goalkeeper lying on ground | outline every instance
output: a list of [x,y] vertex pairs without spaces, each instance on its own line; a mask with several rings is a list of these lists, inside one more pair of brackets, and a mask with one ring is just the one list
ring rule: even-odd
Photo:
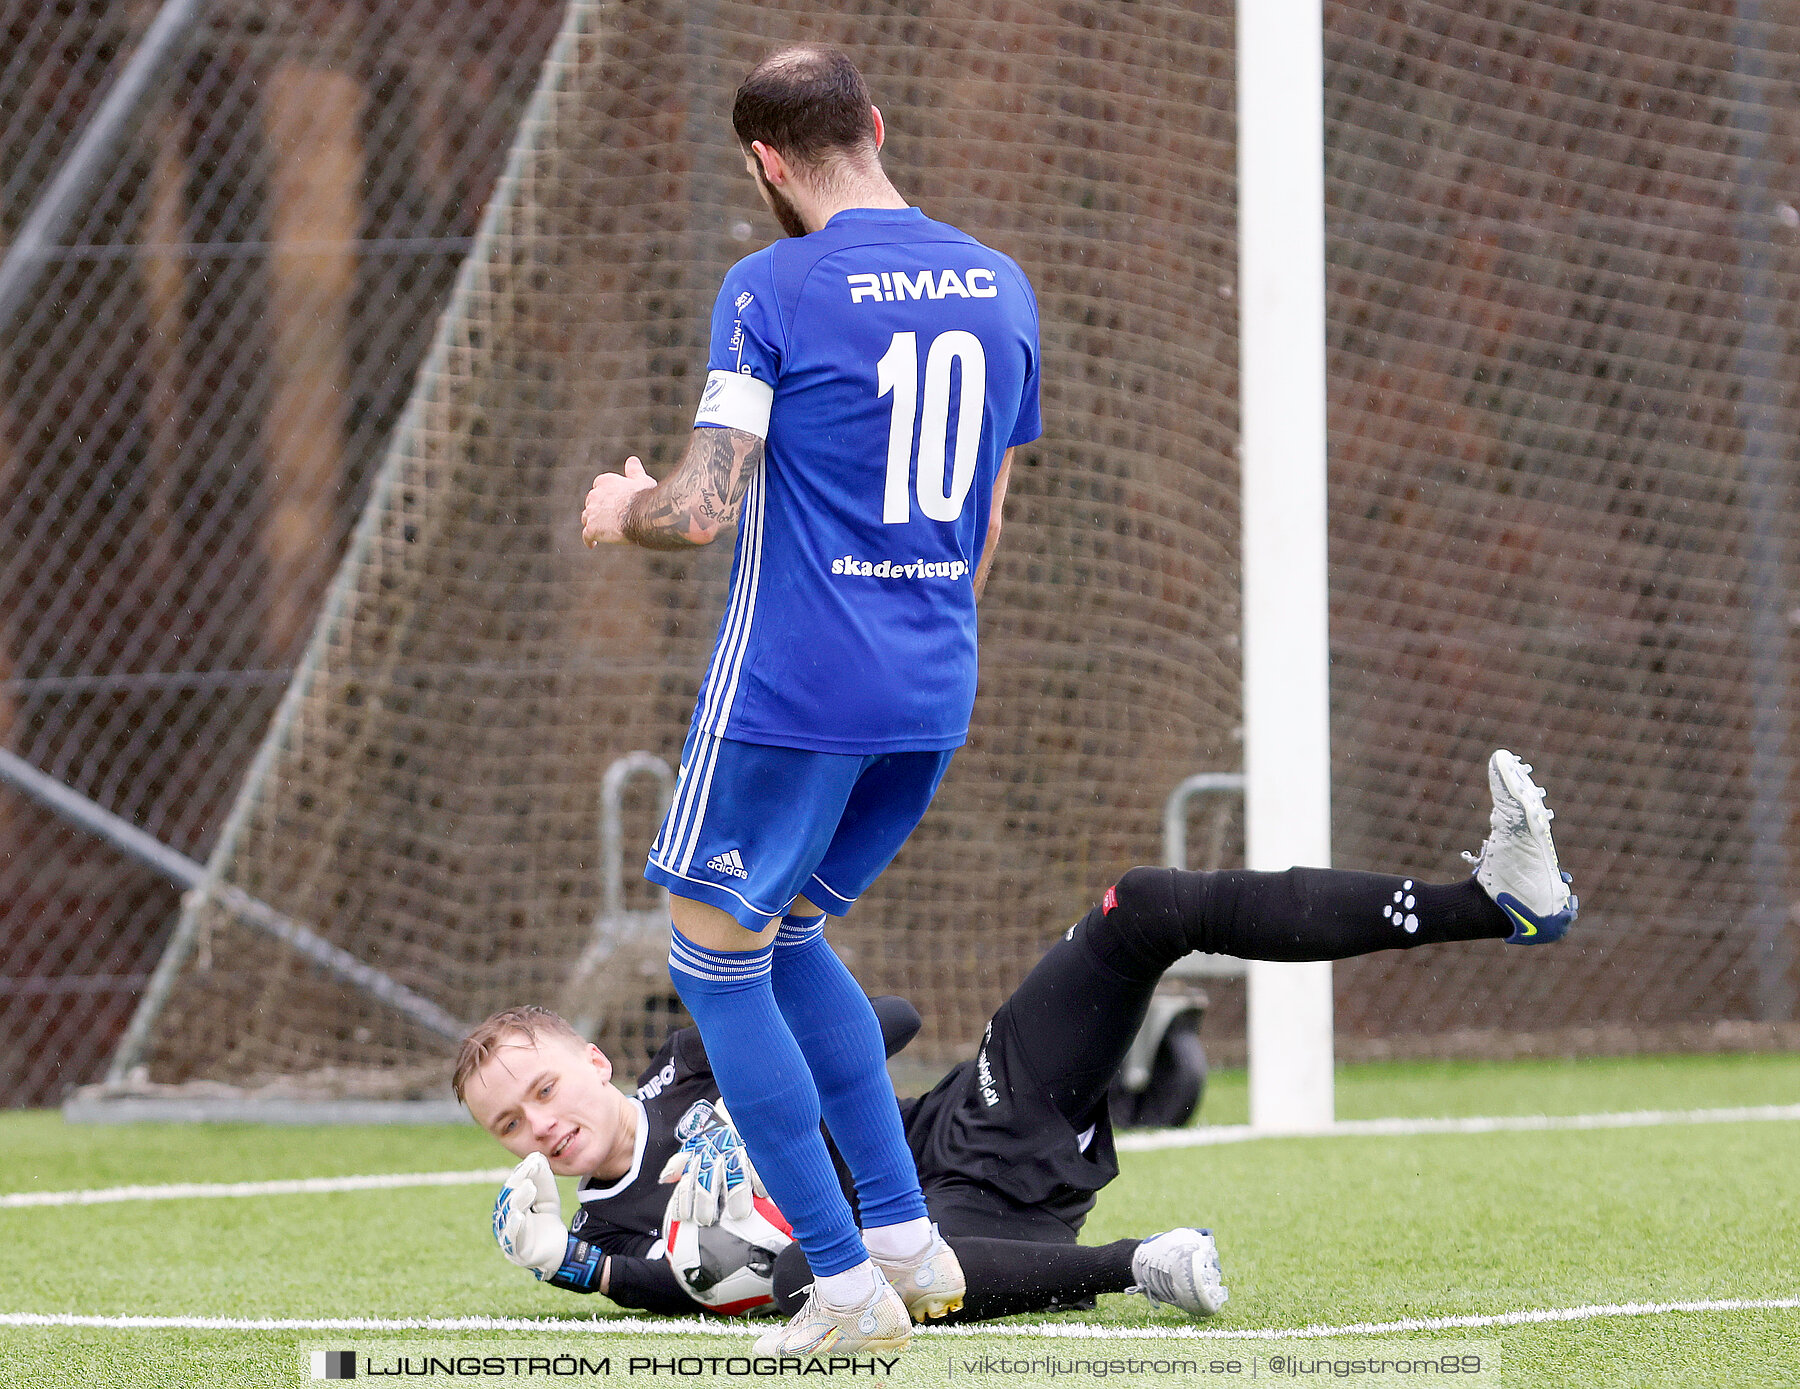
[[[898,1102],[931,1214],[961,1264],[967,1287],[959,1306],[929,1259],[918,1268],[885,1270],[917,1319],[949,1313],[954,1321],[1091,1305],[1095,1294],[1134,1291],[1202,1317],[1227,1300],[1211,1234],[1190,1228],[1090,1248],[1075,1241],[1097,1192],[1118,1174],[1106,1096],[1163,971],[1192,950],[1277,961],[1339,959],[1380,950],[1486,938],[1533,944],[1560,939],[1577,909],[1559,869],[1541,793],[1518,758],[1501,750],[1489,762],[1492,822],[1472,877],[1444,886],[1361,872],[1299,868],[1279,873],[1134,868],[1052,946],[991,1020],[975,1057],[955,1067],[927,1096]],[[527,1007],[493,1015],[466,1038],[452,1085],[478,1122],[523,1160],[495,1203],[494,1232],[508,1258],[563,1289],[603,1293],[622,1306],[666,1313],[796,1310],[811,1277],[724,1116],[697,1031],[672,1034],[629,1097],[610,1084],[611,1062],[552,1013]],[[876,1000],[890,1056],[911,1040],[920,1019],[902,999]],[[552,1173],[580,1177],[580,1210],[565,1230]]]

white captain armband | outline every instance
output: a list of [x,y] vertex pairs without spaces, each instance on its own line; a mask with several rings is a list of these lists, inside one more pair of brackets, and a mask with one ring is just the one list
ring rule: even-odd
[[747,373],[713,370],[709,374],[695,421],[695,427],[708,426],[730,428],[750,434],[759,439],[766,439],[774,391],[772,386]]

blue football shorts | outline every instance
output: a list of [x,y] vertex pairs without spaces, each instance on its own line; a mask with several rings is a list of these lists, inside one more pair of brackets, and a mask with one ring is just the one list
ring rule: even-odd
[[843,754],[747,743],[706,734],[690,728],[672,804],[650,853],[644,876],[681,897],[717,905],[749,930],[760,931],[802,894],[831,915],[842,916],[890,862],[924,814],[952,758],[952,750],[871,754]]

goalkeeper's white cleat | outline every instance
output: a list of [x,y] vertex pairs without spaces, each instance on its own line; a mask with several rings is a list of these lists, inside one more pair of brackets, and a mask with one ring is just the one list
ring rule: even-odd
[[1492,753],[1487,767],[1493,803],[1489,834],[1478,855],[1464,854],[1475,867],[1475,879],[1506,915],[1514,928],[1508,944],[1550,943],[1561,939],[1577,916],[1579,903],[1569,889],[1570,875],[1561,871],[1550,830],[1553,813],[1544,804],[1544,792],[1531,780],[1531,766],[1503,748]]
[[957,1256],[932,1225],[931,1241],[917,1257],[909,1261],[890,1261],[872,1254],[872,1259],[904,1302],[912,1320],[919,1322],[942,1317],[962,1307],[966,1291],[965,1279]]
[[1211,1230],[1184,1228],[1164,1232],[1140,1243],[1132,1256],[1131,1267],[1135,1285],[1125,1291],[1144,1294],[1153,1303],[1176,1307],[1199,1319],[1216,1314],[1229,1299]]
[[805,1303],[789,1323],[758,1338],[751,1352],[756,1357],[808,1356],[827,1353],[848,1354],[864,1350],[903,1349],[914,1335],[906,1304],[882,1275],[877,1274],[875,1290],[863,1304],[842,1309],[823,1302],[816,1284],[808,1288]]

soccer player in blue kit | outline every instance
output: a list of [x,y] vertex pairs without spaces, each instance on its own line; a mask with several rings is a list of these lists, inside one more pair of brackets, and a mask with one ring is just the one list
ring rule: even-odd
[[[747,257],[727,272],[713,312],[709,373],[685,456],[660,484],[636,460],[596,479],[583,508],[583,539],[669,549],[709,543],[732,520],[739,524],[729,597],[686,742],[672,807],[651,850],[646,876],[672,893],[671,979],[699,1028],[719,1086],[770,1195],[790,1222],[815,1279],[794,1321],[756,1342],[759,1355],[900,1347],[911,1338],[911,1323],[959,1308],[965,1284],[954,1254],[931,1224],[886,1073],[882,1031],[866,996],[823,937],[824,917],[844,914],[890,861],[923,814],[968,726],[977,680],[975,607],[993,557],[1013,448],[1038,438],[1038,318],[1032,288],[1014,261],[905,203],[878,160],[885,129],[860,73],[841,51],[800,45],[776,51],[754,69],[735,96],[732,124],[761,195],[789,237]],[[820,1127],[821,1116],[854,1179],[862,1229],[840,1189]]]

